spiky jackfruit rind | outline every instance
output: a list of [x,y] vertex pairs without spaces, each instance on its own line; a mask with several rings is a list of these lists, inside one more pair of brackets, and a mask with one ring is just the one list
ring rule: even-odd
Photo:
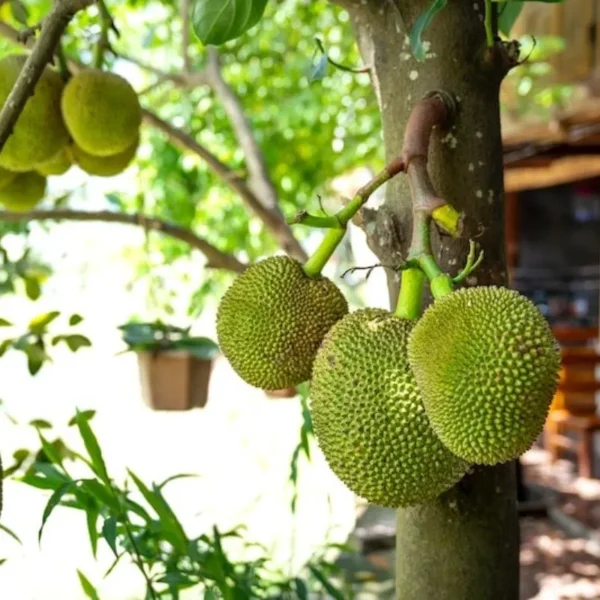
[[317,349],[330,327],[348,312],[348,305],[342,293],[331,281],[323,277],[312,278],[306,275],[298,261],[283,255],[266,259],[251,266],[237,278],[224,295],[218,308],[217,323],[218,340],[222,351],[236,372],[248,383],[258,388],[276,390],[293,386],[309,379]]
[[117,74],[94,69],[88,69],[77,74],[66,85],[62,98],[62,114],[68,130],[76,144],[84,151],[95,156],[110,156],[126,151],[134,142],[138,136],[141,120],[141,109],[137,95],[129,82]]
[[96,176],[107,177],[115,176],[124,171],[135,157],[139,143],[139,138],[135,138],[137,139],[124,151],[115,155],[107,156],[95,156],[86,152],[75,144],[71,147],[71,153],[76,164],[84,171],[90,175]]
[[46,190],[46,178],[34,171],[26,173],[19,174],[8,184],[0,189],[0,204],[6,209],[13,212],[26,212],[34,208],[44,197]]
[[43,176],[57,176],[66,173],[72,165],[72,161],[69,150],[65,147],[48,161],[36,165],[35,170]]
[[442,441],[452,452],[470,462],[490,465],[515,459],[529,449],[541,432],[556,389],[560,364],[559,347],[546,320],[531,301],[514,290],[490,286],[461,289],[437,300],[425,312],[411,334],[408,347],[410,363],[423,395],[426,410],[434,429]]
[[[61,97],[64,87],[64,82],[56,70],[47,65],[35,87],[34,93],[28,100],[12,132],[0,154],[0,166],[15,172],[25,172],[33,170],[37,164],[48,160],[59,152],[68,142],[68,133],[61,115]],[[19,75],[26,60],[25,55],[10,55],[0,61],[0,104],[5,103]]]
[[409,334],[414,325],[413,321],[399,318],[382,309],[362,309],[342,318],[327,334],[314,362],[310,391],[310,410],[317,440],[333,472],[356,494],[382,506],[393,507],[409,506],[430,502],[460,480],[466,472],[469,465],[451,453],[435,435],[429,423],[417,385],[408,363],[406,348]]

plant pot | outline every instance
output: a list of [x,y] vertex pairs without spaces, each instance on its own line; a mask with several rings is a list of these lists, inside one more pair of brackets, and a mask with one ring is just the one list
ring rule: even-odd
[[296,387],[287,388],[278,390],[264,390],[265,394],[269,397],[274,398],[291,398],[295,397],[298,393]]
[[202,408],[207,404],[209,383],[213,364],[213,360],[205,360],[183,351],[167,351],[163,352],[137,352],[142,394],[145,403],[154,410],[188,410],[194,408]]

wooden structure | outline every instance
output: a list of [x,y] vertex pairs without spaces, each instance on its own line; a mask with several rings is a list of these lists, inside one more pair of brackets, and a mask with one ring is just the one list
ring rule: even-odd
[[[600,2],[596,0],[571,0],[567,3],[526,3],[513,31],[515,37],[530,35],[541,41],[544,36],[556,36],[564,40],[564,51],[539,57],[509,75],[503,87],[503,139],[505,151],[506,227],[507,260],[511,285],[532,298],[545,312],[560,343],[563,357],[560,382],[545,429],[545,445],[554,460],[565,450],[575,452],[580,475],[588,477],[594,475],[594,435],[600,431],[600,338],[598,332],[600,308]],[[525,111],[522,90],[533,84],[541,92],[568,85],[568,99],[555,103],[547,110],[534,104]],[[544,62],[546,74],[536,79],[534,62]],[[596,465],[596,474],[600,477],[600,459]]]

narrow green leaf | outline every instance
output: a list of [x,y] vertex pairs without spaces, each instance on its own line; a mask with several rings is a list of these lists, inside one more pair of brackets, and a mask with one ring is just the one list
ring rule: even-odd
[[29,323],[29,330],[33,333],[39,334],[44,332],[47,326],[53,321],[60,315],[60,311],[51,311],[44,313],[40,314],[33,318]]
[[96,412],[95,410],[86,410],[80,412],[75,416],[70,419],[68,423],[69,426],[73,426],[77,424],[77,419],[84,419],[88,421],[92,419],[95,416]]
[[116,543],[117,529],[117,523],[115,518],[111,517],[105,519],[103,524],[102,531],[102,535],[112,550],[116,557],[118,555]]
[[307,587],[305,583],[300,578],[295,578],[294,583],[297,596],[299,600],[308,600],[309,596]]
[[81,487],[103,507],[105,507],[115,512],[120,512],[120,507],[118,501],[114,496],[111,489],[101,482],[95,479],[83,479],[81,482]]
[[98,533],[97,522],[99,515],[99,511],[95,505],[90,505],[86,510],[86,520],[92,553],[95,559],[97,553]]
[[309,570],[313,575],[321,584],[330,596],[336,600],[346,600],[341,592],[329,582],[325,575],[318,569],[315,566],[309,565]]
[[52,429],[52,424],[45,420],[41,419],[35,419],[31,421],[30,420],[29,425],[37,429]]
[[22,542],[18,536],[10,529],[4,525],[0,523],[0,531],[4,532],[11,537],[20,544],[22,545]]
[[27,361],[29,373],[33,376],[37,374],[45,362],[50,359],[44,350],[38,342],[35,343],[25,346],[23,350],[27,356]]
[[188,541],[183,528],[173,511],[157,488],[152,491],[131,471],[128,472],[134,483],[145,499],[148,503],[156,512],[161,521],[173,531],[177,542],[176,546],[185,553]]
[[431,23],[433,19],[447,4],[448,0],[433,0],[429,6],[419,17],[414,25],[410,35],[410,42],[414,57],[419,61],[423,61],[425,57],[425,52],[423,47],[422,36],[424,32]]
[[78,482],[72,480],[65,483],[55,490],[48,501],[44,510],[42,518],[42,523],[38,535],[38,541],[41,542],[43,531],[48,518],[61,501],[64,495],[69,494]]
[[89,424],[89,420],[78,409],[76,419],[76,424],[78,428],[89,456],[94,471],[105,483],[110,484],[110,481],[104,461],[99,443]]
[[185,474],[178,474],[171,476],[166,479],[160,484],[156,487],[160,490],[161,490],[168,484],[172,482],[180,479],[189,478],[197,478],[200,476],[196,474],[187,474],[183,473]]
[[5,327],[12,326],[12,323],[6,320],[7,319],[0,318],[0,327]]
[[77,570],[77,573],[79,578],[80,584],[83,590],[87,597],[91,600],[100,600],[95,587],[91,583],[85,576],[81,571]]
[[29,11],[26,5],[20,0],[10,0],[10,7],[13,18],[22,25],[28,25]]

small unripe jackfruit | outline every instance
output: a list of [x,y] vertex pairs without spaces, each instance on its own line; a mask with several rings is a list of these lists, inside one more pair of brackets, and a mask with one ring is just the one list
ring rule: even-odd
[[[47,66],[35,87],[34,93],[28,100],[12,132],[0,154],[0,166],[12,171],[25,172],[33,170],[38,163],[51,159],[68,143],[68,134],[62,119],[60,106],[64,83],[58,72]],[[0,104],[5,103],[19,75],[26,60],[25,55],[11,55],[0,61]]]
[[84,151],[95,156],[110,156],[126,151],[135,141],[138,135],[141,121],[141,109],[137,95],[128,81],[116,74],[93,69],[89,69],[81,72],[72,78],[66,86],[62,98],[62,114],[68,130],[76,144]]
[[338,288],[329,280],[320,276],[313,278],[307,276],[299,262],[288,257],[278,256],[269,258],[253,265],[240,275],[224,295],[219,306],[217,318],[217,331],[220,347],[236,372],[247,382],[256,387],[275,390],[290,387],[305,381],[310,377],[313,361],[318,348],[329,328],[348,312],[347,302]]
[[57,175],[61,175],[67,172],[72,165],[72,161],[70,157],[68,148],[66,147],[49,160],[35,166],[35,171],[45,176]]
[[139,142],[139,138],[135,138],[137,139],[124,151],[115,155],[107,156],[95,156],[86,152],[74,144],[71,150],[73,156],[76,163],[82,170],[91,175],[107,177],[114,176],[124,171],[129,165],[135,156]]
[[467,472],[468,464],[455,456],[441,443],[430,426],[418,387],[408,363],[406,345],[415,321],[399,318],[382,309],[362,309],[347,316],[333,326],[326,336],[314,362],[310,393],[310,410],[317,440],[333,472],[355,493],[379,505],[392,507],[407,506],[429,502],[454,485]]
[[559,347],[545,319],[534,304],[516,291],[504,288],[483,286],[458,290],[439,299],[427,309],[412,332],[409,343],[409,360],[423,395],[426,410],[434,429],[442,441],[453,453],[473,463],[494,464],[516,458],[530,447],[542,430],[557,385],[560,362]]
[[18,174],[12,181],[2,188],[0,188],[0,204],[6,209],[13,212],[25,212],[32,209],[43,199],[46,189],[46,178],[34,171],[26,173]]

